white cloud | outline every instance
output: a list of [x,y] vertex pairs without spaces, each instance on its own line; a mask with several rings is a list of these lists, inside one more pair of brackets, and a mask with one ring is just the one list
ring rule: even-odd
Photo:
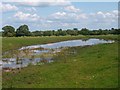
[[29,7],[25,8],[25,11],[32,12],[36,12],[38,10],[34,7],[29,8],[31,7],[27,8]]
[[82,13],[80,15],[79,13],[76,17],[78,20],[83,19],[88,19],[88,16],[86,14]]
[[23,2],[19,2],[19,4],[27,6],[37,6],[41,7],[52,6],[62,6],[69,5],[72,4],[68,1],[64,0],[51,0],[47,1],[39,0],[34,1],[36,0],[31,0],[29,1],[27,0]]
[[107,22],[105,23],[111,23],[112,21],[117,22],[118,16],[118,11],[116,10],[112,10],[114,11],[107,12],[103,12],[99,11],[99,12],[93,14],[91,18],[93,18],[97,21],[103,23]]
[[118,10],[113,10],[112,12],[116,14],[118,14]]
[[71,12],[79,12],[81,10],[77,8],[76,8],[72,5],[64,7],[65,10]]
[[48,23],[53,23],[53,21],[49,20],[45,21]]
[[54,16],[52,17],[59,19],[57,18],[61,18],[62,16],[62,18],[67,15],[66,14],[65,12],[57,12],[51,15]]
[[50,23],[52,24],[51,25],[53,24],[54,26],[56,22],[58,25],[55,25],[59,27],[62,26],[67,28],[72,27],[79,27],[94,28],[108,28],[108,27],[117,25],[118,17],[118,11],[116,10],[114,10],[112,11],[107,12],[99,11],[95,13],[84,13],[80,12],[76,13],[68,12],[58,12],[54,13],[47,18],[49,20],[54,21]]
[[41,18],[36,14],[24,13],[20,11],[18,12],[13,16],[16,18],[22,21],[37,21]]
[[67,14],[64,12],[58,12],[54,14],[60,16],[65,16]]
[[52,1],[51,4],[51,5],[56,6],[62,6],[71,5],[71,2],[70,1],[62,0],[49,0]]
[[74,22],[78,22],[85,19],[88,19],[87,15],[83,13],[77,13],[63,12],[58,12],[51,14],[48,18],[48,19],[53,20],[58,22],[58,21],[62,22],[66,22],[70,23]]
[[19,9],[15,6],[16,5],[7,4],[1,4],[2,10],[4,12],[11,11],[15,11]]
[[99,15],[103,17],[104,18],[106,18],[106,16],[103,12],[99,11],[98,13],[97,11],[97,15]]
[[37,11],[36,8],[32,7],[32,10]]
[[[53,14],[49,15],[46,15],[49,17],[43,16],[42,18],[38,15],[33,13],[38,13],[36,9],[36,7],[24,7],[23,10],[19,11],[18,12],[14,14],[15,21],[13,19],[13,22],[18,22],[23,23],[23,22],[28,23],[35,22],[33,23],[32,24],[32,25],[35,24],[39,25],[41,29],[50,28],[62,28],[60,27],[65,28],[81,27],[85,27],[87,28],[91,27],[95,28],[98,27],[98,29],[101,25],[101,29],[103,27],[109,27],[114,25],[115,26],[117,22],[118,18],[118,10],[115,10],[107,12],[100,11],[92,13],[85,13],[81,12],[80,13],[81,9],[74,7],[76,6],[69,5],[68,6],[64,6],[64,10],[63,11],[63,6],[61,11],[55,12]],[[41,5],[46,6],[54,6],[58,4],[61,5],[61,3],[48,3],[50,2],[42,3],[42,1],[40,5],[40,3],[28,3],[32,6],[43,6]],[[19,10],[18,9],[16,6],[8,4],[7,5],[5,4],[4,8],[7,6],[6,10],[4,9],[5,12],[6,11]],[[8,19],[5,21],[9,21]],[[7,8],[10,7],[9,9]],[[28,11],[27,13],[25,12]],[[62,5],[64,5],[63,3]]]

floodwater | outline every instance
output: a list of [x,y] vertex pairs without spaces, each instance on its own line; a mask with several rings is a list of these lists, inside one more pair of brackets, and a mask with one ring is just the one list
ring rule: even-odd
[[90,39],[86,40],[71,40],[65,41],[54,43],[45,44],[39,45],[35,45],[24,47],[23,46],[20,50],[27,48],[31,49],[34,48],[41,48],[39,47],[45,48],[52,49],[64,47],[70,47],[79,46],[92,45],[103,43],[112,43],[115,41],[111,40],[106,40],[108,41],[101,39]]
[[[85,40],[79,39],[81,40],[71,40],[58,42],[54,43],[44,44],[38,45],[34,45],[23,47],[22,47],[16,51],[19,51],[19,54],[18,52],[16,56],[16,52],[15,54],[14,52],[11,58],[3,58],[2,61],[2,65],[0,65],[1,66],[4,68],[2,69],[7,68],[17,68],[26,67],[30,64],[35,65],[40,65],[45,63],[49,63],[54,61],[52,57],[52,55],[56,53],[61,51],[63,47],[64,48],[69,47],[81,46],[92,45],[106,43],[112,43],[115,41],[111,40],[106,40],[108,41],[101,39],[89,39]],[[46,57],[46,56],[43,55],[45,54],[51,54],[51,55]],[[26,53],[27,55],[28,56],[30,57],[27,57],[26,58]],[[7,54],[10,53],[12,52],[7,52]],[[26,52],[24,52],[26,49],[27,53]],[[43,48],[42,50],[39,48]]]

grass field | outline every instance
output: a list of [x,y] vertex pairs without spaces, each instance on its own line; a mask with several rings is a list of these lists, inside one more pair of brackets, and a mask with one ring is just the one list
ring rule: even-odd
[[[12,87],[19,88],[114,88],[118,87],[118,44],[116,41],[115,43],[109,44],[101,44],[92,46],[76,47],[69,48],[64,50],[54,57],[55,58],[55,62],[38,66],[40,65],[33,66],[31,65],[25,68],[24,68],[19,72],[14,73],[12,72],[8,72],[10,73],[3,72],[3,88],[8,88]],[[70,38],[74,39],[94,37],[92,36],[78,36],[76,37],[48,37],[20,38],[3,38],[3,47],[3,51],[4,51],[17,48],[26,45],[43,43],[56,42],[54,41],[69,40]],[[117,40],[117,36],[93,36],[96,38],[113,39]],[[76,53],[70,53],[68,52],[73,52],[74,50]],[[10,44],[9,48],[6,46]],[[11,46],[14,45],[13,47]]]
[[76,39],[85,38],[85,36],[76,36],[78,37],[74,36],[70,37],[72,36],[58,36],[60,37],[56,36],[50,36],[52,37],[47,36],[45,37],[9,37],[5,38],[7,37],[3,38],[2,39],[2,49],[4,53],[5,51],[19,48],[23,46],[31,45],[36,44],[42,44],[56,42],[68,40]]
[[82,36],[52,36],[48,37],[50,36],[42,37],[16,37],[18,38],[14,37],[6,37],[2,38],[2,52],[4,52],[10,50],[19,48],[23,46],[31,45],[36,44],[42,44],[56,42],[68,40],[80,39],[87,38],[98,38],[111,39],[118,40],[118,36],[116,35],[109,35],[95,36],[84,36],[80,35]]

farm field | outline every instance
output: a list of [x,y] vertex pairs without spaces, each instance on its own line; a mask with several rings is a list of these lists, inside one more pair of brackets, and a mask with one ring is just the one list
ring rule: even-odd
[[70,89],[68,88],[75,89],[83,89],[87,88],[94,89],[115,89],[119,88],[119,59],[120,59],[119,55],[120,37],[119,16],[119,12],[118,8],[120,8],[120,4],[117,0],[113,2],[91,1],[87,2],[70,0],[54,0],[50,1],[34,0],[20,0],[20,2],[16,2],[13,0],[10,2],[3,1],[0,3],[1,7],[1,15],[2,15],[1,19],[0,40],[0,58],[1,56],[0,65],[0,88],[5,89],[36,89],[53,88],[57,89],[58,88],[63,89],[61,88]]
[[89,36],[86,36],[81,35],[77,36],[52,36],[48,37],[50,36],[42,37],[16,37],[18,38],[14,37],[3,37],[2,40],[2,52],[9,51],[7,50],[17,49],[23,46],[25,46],[39,44],[51,43],[56,42],[70,40],[82,39],[95,38],[101,38],[105,39],[118,40],[118,36],[116,35],[104,35],[96,36],[98,35],[92,36],[93,35]]
[[[80,47],[82,46],[76,47],[66,48],[64,49],[55,56],[54,57],[55,61],[51,63],[49,63],[42,65],[34,65],[36,66],[30,65],[28,66],[19,71],[17,70],[14,72],[3,72],[2,83],[3,88],[12,88],[10,87],[17,88],[114,88],[118,87],[118,40],[118,36],[116,35],[102,35],[98,36],[62,36],[56,37],[58,36],[44,37],[22,37],[16,38],[18,37],[6,38],[2,38],[2,46],[3,52],[10,50],[19,48],[23,46],[48,43],[63,41],[68,40],[84,39],[93,38],[97,38],[109,40],[116,40],[116,42],[107,44],[101,44],[90,46],[86,46]],[[71,52],[74,51],[77,53],[68,53]]]
[[14,37],[8,37],[2,38],[2,45],[3,47],[2,48],[3,52],[6,51],[14,49],[17,49],[23,46],[25,46],[37,44],[41,44],[50,43],[62,41],[69,40],[78,39],[85,38],[85,36],[71,36],[73,37],[69,36],[58,36],[60,37],[56,36],[49,36],[51,37],[47,36],[45,37],[16,37],[18,38]]

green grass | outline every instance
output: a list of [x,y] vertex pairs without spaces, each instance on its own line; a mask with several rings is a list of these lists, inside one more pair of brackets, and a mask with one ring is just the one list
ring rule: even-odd
[[[16,69],[16,73],[11,72],[7,73],[3,71],[2,80],[3,88],[8,88],[12,87],[21,88],[114,88],[118,87],[118,44],[116,41],[115,43],[109,44],[101,44],[92,46],[76,47],[65,49],[61,52],[57,54],[59,55],[54,56],[55,60],[55,62],[47,64],[33,66],[31,65],[27,67],[22,69],[19,73]],[[118,36],[116,35],[102,35],[98,36],[62,36],[58,37],[54,36],[50,37],[21,37],[15,38],[17,37],[6,38],[2,38],[2,46],[3,52],[10,50],[19,48],[23,46],[31,45],[36,44],[50,43],[55,42],[67,40],[77,39],[81,39],[96,38],[118,40]],[[77,53],[70,53],[74,51]]]
[[[117,43],[112,43],[114,44],[101,44],[92,46],[78,47],[74,47],[67,49],[66,49],[59,53],[57,54],[59,55],[55,56],[56,61],[52,63],[46,64],[39,66],[32,66],[32,65],[22,69],[20,72],[12,73],[13,72],[7,73],[3,72],[3,88],[13,87],[18,88],[114,88],[118,87],[118,47]],[[72,50],[73,51],[77,52],[75,54],[71,54]]]
[[96,38],[108,40],[108,39],[111,40],[117,40],[115,41],[120,40],[120,36],[118,35],[91,35],[87,37],[92,38]]
[[2,40],[2,52],[4,52],[10,50],[19,48],[23,46],[25,46],[37,44],[41,44],[50,43],[62,41],[69,40],[78,39],[85,38],[85,36],[71,36],[73,37],[69,36],[49,36],[51,37],[47,36],[45,37],[3,37]]
[[2,40],[2,52],[4,52],[10,50],[17,49],[23,46],[25,46],[37,44],[41,44],[50,43],[62,41],[68,40],[81,39],[95,38],[99,38],[110,39],[118,40],[118,36],[116,35],[107,35],[93,36],[86,36],[80,35],[82,36],[52,36],[48,37],[50,36],[42,37],[3,37]]

